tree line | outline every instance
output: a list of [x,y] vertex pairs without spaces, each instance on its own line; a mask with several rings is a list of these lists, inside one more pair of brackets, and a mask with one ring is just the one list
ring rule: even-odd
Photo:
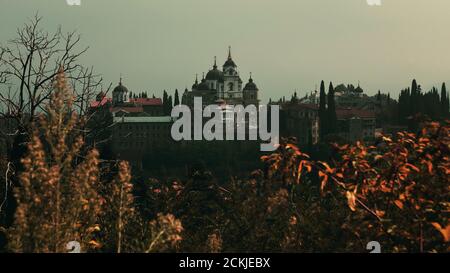
[[398,107],[398,111],[399,123],[406,124],[408,119],[420,113],[425,115],[434,120],[445,119],[449,117],[449,108],[450,104],[449,100],[449,96],[447,92],[445,83],[442,84],[440,95],[438,90],[435,86],[427,92],[423,92],[421,85],[414,79],[410,88],[403,89],[399,94]]
[[166,115],[171,115],[172,108],[175,106],[180,105],[180,101],[178,89],[176,89],[174,94],[174,98],[166,92],[166,90],[163,91],[163,97],[162,101],[163,105],[163,113]]
[[320,85],[319,104],[319,127],[321,139],[327,135],[337,133],[337,116],[336,111],[335,98],[334,94],[335,94],[334,88],[332,82],[330,82],[328,90],[328,95],[325,91],[325,84],[323,80]]

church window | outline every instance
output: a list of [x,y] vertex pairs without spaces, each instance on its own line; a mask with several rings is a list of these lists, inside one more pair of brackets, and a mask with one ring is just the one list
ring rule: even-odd
[[234,87],[234,84],[230,82],[228,85],[229,87],[229,91],[233,91]]

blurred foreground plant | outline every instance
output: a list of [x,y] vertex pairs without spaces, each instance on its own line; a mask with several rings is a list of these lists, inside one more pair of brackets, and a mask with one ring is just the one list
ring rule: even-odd
[[[45,112],[40,115],[37,123],[33,125],[33,131],[27,154],[22,160],[24,168],[19,177],[20,185],[15,188],[15,195],[18,205],[13,226],[8,230],[9,240],[9,250],[17,252],[67,252],[66,245],[72,241],[78,241],[82,252],[95,251],[119,252],[126,251],[144,251],[137,242],[149,240],[154,241],[151,251],[164,251],[167,245],[174,246],[181,238],[178,234],[181,230],[181,223],[170,215],[159,217],[157,222],[151,222],[149,228],[135,211],[132,190],[130,168],[127,162],[118,162],[117,176],[110,181],[102,181],[99,167],[100,163],[98,151],[92,148],[86,152],[81,151],[84,144],[79,127],[82,122],[73,109],[73,96],[67,85],[64,74],[61,69],[56,78],[54,91]],[[161,233],[158,238],[151,237]]]
[[99,162],[97,150],[91,150],[82,158],[79,153],[84,141],[76,132],[77,114],[72,110],[73,96],[68,88],[64,74],[60,72],[56,77],[55,90],[48,105],[45,110],[45,114],[40,115],[37,124],[34,125],[31,140],[28,144],[28,155],[22,159],[24,170],[19,177],[20,185],[14,189],[18,205],[15,215],[15,222],[9,233],[10,237],[9,245],[11,250],[21,252],[66,252],[65,245],[70,241],[78,241],[84,247],[90,245],[92,238],[91,227],[96,226],[104,200],[98,193]]

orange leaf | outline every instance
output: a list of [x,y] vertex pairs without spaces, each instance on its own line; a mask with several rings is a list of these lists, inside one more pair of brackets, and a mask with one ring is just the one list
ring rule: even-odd
[[325,187],[328,180],[328,175],[321,171],[319,171],[319,177],[323,178],[322,179],[321,184],[321,191],[323,191]]
[[415,166],[409,163],[404,164],[411,169],[417,172],[420,172],[420,170]]
[[354,192],[347,191],[346,194],[347,199],[349,208],[353,211],[356,211],[356,196]]
[[90,240],[92,241],[89,241],[89,245],[94,248],[100,248],[101,246],[102,245],[94,240]]
[[305,166],[307,170],[307,172],[311,172],[312,168],[310,164],[306,164]]
[[433,174],[433,165],[430,161],[426,161],[428,169],[429,174]]
[[326,169],[327,173],[332,173],[333,171],[333,169],[325,162],[320,162]]
[[384,157],[381,155],[377,155],[374,157],[375,161],[379,160]]
[[384,217],[385,213],[385,211],[379,210],[375,210],[375,214],[380,217]]
[[449,242],[450,240],[450,225],[448,225],[444,228],[442,228],[440,224],[436,222],[435,222],[430,223],[441,233],[445,242]]
[[397,207],[401,209],[403,209],[403,202],[402,202],[399,200],[395,200],[394,202]]

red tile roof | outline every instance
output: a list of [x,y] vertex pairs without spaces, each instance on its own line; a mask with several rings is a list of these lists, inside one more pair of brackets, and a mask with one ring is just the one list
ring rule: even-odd
[[134,98],[129,100],[131,101],[129,102],[139,104],[143,106],[150,105],[162,105],[162,100],[159,98],[138,98],[134,99]]
[[109,98],[104,97],[101,101],[93,101],[90,103],[90,107],[93,108],[94,108],[105,105],[107,102],[111,102],[112,100],[113,99]]

